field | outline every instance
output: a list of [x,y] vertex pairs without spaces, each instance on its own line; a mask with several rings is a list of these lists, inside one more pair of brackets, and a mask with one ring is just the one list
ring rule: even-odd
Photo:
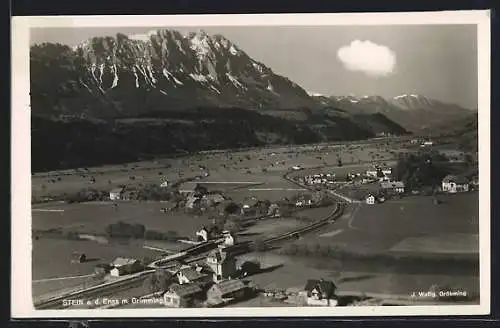
[[[442,204],[434,205],[431,197],[419,196],[403,198],[399,200],[391,200],[381,204],[373,205],[362,204],[352,205],[354,207],[327,230],[319,233],[320,238],[313,236],[304,238],[304,242],[317,242],[340,247],[349,251],[363,253],[396,252],[404,250],[408,252],[418,253],[439,252],[453,253],[453,248],[458,253],[478,252],[477,236],[479,232],[478,192],[445,196],[441,196]],[[414,242],[420,238],[428,239],[432,238],[434,245],[432,250],[425,246],[425,242]],[[327,235],[328,230],[338,232],[332,236]],[[452,238],[456,242],[449,242]]]
[[97,202],[95,203],[61,204],[50,206],[50,210],[59,210],[63,212],[33,211],[32,227],[36,230],[44,230],[61,227],[63,230],[68,229],[83,233],[96,234],[104,234],[107,225],[121,221],[131,224],[138,223],[145,225],[148,230],[155,230],[163,232],[174,231],[181,237],[193,237],[196,231],[204,224],[208,224],[208,216],[195,216],[177,212],[163,213],[160,211],[163,206],[161,202],[123,202],[115,209],[109,203]]
[[[319,265],[314,260],[303,258],[283,256],[270,253],[255,253],[241,256],[239,261],[248,260],[257,260],[261,262],[263,267],[274,267],[274,270],[251,276],[251,280],[261,288],[280,289],[303,289],[307,279],[329,279],[335,281],[340,292],[354,292],[377,293],[408,296],[414,291],[427,291],[433,285],[445,286],[465,290],[469,294],[477,297],[479,293],[479,278],[468,275],[430,274],[388,272],[375,272],[368,270],[352,270],[338,266]],[[259,306],[260,302],[256,300],[250,300],[243,303],[239,303],[238,306]]]
[[[376,205],[354,204],[334,223],[316,232],[304,236],[291,244],[305,246],[335,247],[340,257],[321,257],[313,253],[314,247],[310,247],[310,255],[302,254],[293,256],[283,252],[290,244],[285,244],[283,249],[276,253],[258,254],[248,254],[243,257],[257,259],[265,266],[276,267],[275,270],[253,276],[252,281],[261,287],[282,289],[291,288],[303,288],[306,279],[332,279],[338,283],[339,291],[354,291],[407,296],[414,291],[427,291],[433,285],[456,290],[465,290],[471,297],[479,296],[479,276],[477,271],[478,251],[478,193],[468,193],[445,196],[441,196],[442,204],[434,205],[431,197],[408,197]],[[263,301],[254,298],[238,306],[259,306]]]
[[[102,263],[109,264],[117,257],[133,257],[141,259],[145,257],[154,258],[161,255],[161,252],[151,250],[142,247],[142,242],[122,244],[118,243],[102,244],[91,241],[78,241],[49,238],[42,238],[33,241],[32,261],[33,295],[39,295],[80,285],[86,282],[91,282],[89,277],[62,279],[56,278],[63,278],[85,276],[93,274],[95,265]],[[84,263],[72,263],[73,255],[74,252],[81,252],[87,255],[88,261]]]
[[261,235],[267,237],[294,230],[296,228],[307,225],[307,222],[291,218],[283,218],[279,219],[273,219],[263,220],[258,224],[249,228],[244,232],[247,234],[253,236],[254,239],[256,235]]
[[[200,166],[205,167],[211,174],[205,181],[245,181],[266,182],[265,186],[259,186],[259,188],[284,188],[278,180],[292,165],[300,165],[305,168],[312,168],[320,166],[336,167],[338,158],[342,160],[345,168],[336,168],[338,176],[344,175],[355,167],[348,169],[348,165],[356,165],[376,161],[391,161],[396,153],[404,150],[395,142],[383,140],[378,143],[374,142],[343,145],[338,144],[315,146],[301,146],[257,149],[229,152],[211,152],[201,153],[187,157],[163,159],[118,165],[107,165],[99,167],[84,168],[77,170],[70,170],[36,173],[32,174],[32,191],[35,198],[60,195],[64,193],[74,193],[84,188],[94,188],[100,190],[110,190],[121,184],[127,184],[132,186],[141,184],[160,183],[163,176],[170,181],[176,181],[182,178],[194,177],[200,173]],[[363,170],[367,166],[361,165]],[[96,182],[91,181],[92,176]]]

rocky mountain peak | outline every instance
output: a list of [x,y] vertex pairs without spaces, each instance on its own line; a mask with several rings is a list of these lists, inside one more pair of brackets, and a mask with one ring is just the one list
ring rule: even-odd
[[[72,89],[77,89],[84,102],[90,95],[94,103],[97,97],[100,103],[114,104],[96,113],[95,105],[85,106],[87,111],[92,111],[95,116],[119,108],[121,112],[127,112],[131,110],[127,101],[138,98],[136,94],[141,94],[140,99],[145,97],[144,93],[148,94],[145,108],[138,109],[134,108],[133,112],[150,110],[149,106],[168,108],[187,108],[203,106],[236,106],[252,109],[272,109],[320,106],[300,86],[286,78],[274,73],[270,68],[248,56],[242,49],[233,42],[221,35],[209,35],[203,30],[183,35],[179,31],[168,29],[158,29],[143,33],[127,35],[120,33],[114,36],[105,36],[93,37],[81,43],[69,51],[69,60],[73,66],[63,68],[73,70],[64,74],[72,77],[73,81],[61,81],[62,84],[70,83]],[[44,51],[43,46],[32,48],[32,58],[35,65],[45,59],[38,58]],[[40,65],[35,70],[38,74],[50,76],[52,71],[57,68]],[[53,64],[57,66],[57,59]],[[49,87],[39,86],[43,89]]]

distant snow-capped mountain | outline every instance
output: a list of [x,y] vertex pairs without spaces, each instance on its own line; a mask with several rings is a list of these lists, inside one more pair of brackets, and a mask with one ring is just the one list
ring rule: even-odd
[[309,91],[307,91],[308,95],[312,97],[326,97],[323,94],[315,92]]
[[357,97],[352,95],[346,96],[336,96],[316,98],[322,105],[338,108],[352,114],[365,114],[382,113],[395,122],[409,130],[416,131],[445,121],[458,119],[470,115],[471,111],[454,104],[445,103],[422,95],[408,94],[404,94],[388,99],[374,95]]
[[392,103],[400,108],[408,110],[419,109],[432,109],[433,107],[445,105],[437,100],[430,99],[427,97],[420,95],[411,94],[409,95],[405,94],[403,95],[397,96],[391,99]]

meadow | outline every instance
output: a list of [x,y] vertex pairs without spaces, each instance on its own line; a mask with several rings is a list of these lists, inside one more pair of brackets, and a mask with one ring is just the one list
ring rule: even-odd
[[[465,290],[474,299],[479,295],[479,277],[466,274],[458,274],[454,275],[434,273],[423,274],[419,273],[390,271],[382,272],[370,270],[368,266],[355,268],[350,267],[342,263],[336,264],[331,261],[322,261],[320,265],[317,260],[303,257],[292,257],[269,253],[253,253],[240,256],[238,261],[251,260],[259,260],[263,267],[272,267],[276,269],[250,276],[252,281],[261,288],[278,289],[303,289],[308,279],[322,279],[335,281],[339,292],[352,292],[379,293],[393,295],[409,296],[414,291],[428,291],[432,285],[436,285],[453,289]],[[251,302],[244,302],[238,306],[259,306]]]
[[[86,188],[92,188],[100,190],[110,190],[122,184],[137,186],[141,184],[160,184],[163,178],[174,181],[199,175],[202,167],[210,172],[210,176],[200,180],[213,181],[246,181],[265,182],[267,188],[277,188],[282,185],[281,176],[294,165],[300,165],[305,168],[316,168],[320,166],[330,167],[335,170],[339,177],[358,169],[354,165],[360,165],[360,170],[365,170],[368,162],[393,160],[396,153],[403,149],[398,146],[393,145],[397,150],[392,149],[388,142],[384,141],[364,143],[355,143],[348,145],[336,144],[316,146],[304,146],[282,147],[233,151],[223,151],[205,152],[182,157],[158,159],[153,161],[148,161],[66,170],[36,173],[32,174],[32,197],[38,199],[49,196],[74,193]],[[337,167],[339,157],[344,167]]]
[[[139,202],[132,201],[128,202],[121,202],[118,207],[114,208],[110,203],[104,202],[95,202],[72,204],[55,204],[51,206],[45,205],[44,210],[40,212],[35,209],[32,215],[32,230],[44,230],[61,228],[64,231],[76,231],[80,233],[84,233],[101,235],[105,234],[107,225],[120,221],[131,224],[139,223],[144,225],[149,230],[154,230],[166,233],[170,231],[175,231],[179,237],[193,237],[203,224],[208,224],[208,216],[197,216],[184,213],[180,211],[176,212],[162,213],[161,209],[164,205],[160,202]],[[48,209],[62,211],[60,212],[47,212]]]
[[[155,258],[161,255],[162,252],[144,248],[143,241],[114,242],[106,244],[101,244],[93,241],[83,240],[79,241],[50,238],[41,238],[33,241],[32,260],[32,273],[33,285],[32,294],[36,296],[64,289],[69,289],[75,287],[89,286],[95,282],[95,278],[91,277],[97,264],[109,264],[117,257],[129,257],[141,259],[148,258]],[[88,261],[81,263],[72,263],[75,258],[75,253],[85,253],[87,257]]]

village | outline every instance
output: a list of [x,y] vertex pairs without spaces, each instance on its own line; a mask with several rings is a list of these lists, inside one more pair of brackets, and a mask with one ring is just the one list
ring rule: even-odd
[[[235,244],[235,238],[227,231],[217,234],[203,228],[195,234],[200,242],[215,241],[216,247],[196,261],[189,261],[179,260],[171,261],[161,260],[167,264],[156,267],[144,281],[144,289],[150,292],[141,298],[159,297],[163,299],[162,306],[178,308],[189,307],[216,307],[225,306],[261,295],[270,299],[292,303],[298,306],[335,306],[339,303],[335,293],[336,287],[333,281],[321,279],[305,281],[304,290],[292,292],[288,292],[284,290],[273,290],[261,289],[250,280],[253,275],[268,271],[273,268],[264,268],[257,260],[239,261],[233,252]],[[99,264],[95,266],[95,274],[101,276],[107,282],[119,281],[151,269],[152,265],[143,263],[138,259],[118,257],[109,264]],[[78,254],[75,263],[82,263],[86,261],[86,254]]]
[[[154,263],[143,263],[140,259],[118,257],[109,264],[96,264],[95,274],[102,277],[106,283],[132,276],[154,267],[154,273],[144,281],[145,288],[154,295],[163,297],[163,305],[169,307],[181,307],[220,306],[254,297],[260,293],[273,298],[286,299],[286,295],[277,295],[273,292],[260,290],[248,280],[251,276],[268,270],[255,260],[238,263],[237,258],[238,248],[237,235],[241,228],[227,225],[228,218],[237,224],[241,219],[252,220],[262,218],[279,219],[282,212],[288,212],[293,207],[300,209],[331,204],[324,193],[317,191],[311,194],[303,192],[290,199],[286,198],[276,203],[265,200],[259,200],[255,197],[246,197],[242,203],[237,204],[226,198],[222,192],[212,192],[201,182],[187,182],[179,186],[179,200],[177,204],[168,203],[160,210],[165,213],[181,209],[190,213],[202,213],[210,210],[218,215],[226,217],[225,224],[220,225],[215,218],[210,224],[201,226],[191,239],[180,241],[194,247],[210,243],[216,247],[198,261],[187,263],[183,259],[171,261],[164,258]],[[334,281],[321,280],[307,280],[304,292],[300,298],[295,297],[295,304],[332,306],[336,304]],[[129,201],[135,194],[125,187],[111,189],[109,195],[114,207],[118,207],[121,201]],[[82,263],[86,261],[86,254],[78,254],[75,263]],[[160,188],[169,188],[168,181],[162,180]],[[228,227],[231,231],[223,230]]]
[[[275,299],[301,306],[337,306],[339,302],[335,282],[321,278],[304,280],[304,288],[293,292],[282,290],[276,291],[262,290],[250,280],[252,276],[266,270],[257,260],[240,262],[237,258],[239,241],[237,235],[242,229],[238,226],[242,219],[253,220],[260,218],[280,219],[282,212],[303,208],[329,205],[325,191],[347,188],[370,187],[362,199],[357,200],[372,206],[413,192],[407,189],[403,181],[394,180],[392,168],[375,165],[363,173],[349,173],[341,179],[333,173],[296,174],[304,171],[295,167],[290,168],[290,172],[296,172],[292,179],[301,185],[310,187],[312,192],[303,192],[275,203],[265,200],[259,200],[255,197],[246,197],[242,203],[235,203],[221,192],[209,190],[210,186],[196,181],[187,182],[180,185],[177,203],[168,202],[160,211],[165,212],[181,209],[190,213],[200,213],[211,211],[226,219],[221,226],[215,218],[210,224],[201,226],[190,240],[181,240],[185,243],[196,246],[212,243],[215,248],[208,252],[204,250],[198,260],[187,262],[182,259],[171,261],[164,259],[157,263],[166,265],[151,266],[151,263],[143,263],[138,259],[118,257],[111,264],[97,264],[94,272],[109,281],[136,274],[149,269],[154,271],[144,283],[150,295],[161,296],[165,307],[210,307],[223,306],[254,297],[259,294]],[[448,175],[442,180],[439,192],[451,194],[466,192],[479,189],[477,177],[471,180],[458,176]],[[113,201],[113,206],[119,206],[120,202],[130,200],[133,193],[125,187],[110,190],[109,199]],[[165,190],[171,186],[164,178],[159,186]],[[78,261],[85,262],[85,255],[81,253]],[[201,176],[208,177],[208,172],[203,172]]]
[[[374,165],[373,168],[368,170],[363,173],[355,173],[349,172],[345,178],[336,178],[335,173],[322,173],[296,177],[296,181],[317,188],[324,188],[333,190],[338,189],[356,189],[360,191],[357,196],[357,201],[363,201],[369,205],[373,205],[377,203],[382,203],[387,199],[397,197],[401,197],[407,194],[417,195],[421,192],[418,190],[409,190],[405,186],[404,181],[393,180],[392,168]],[[437,188],[433,190],[433,194],[443,193],[451,194],[479,190],[479,183],[478,176],[474,175],[469,180],[466,176],[448,174],[442,179],[440,184]],[[302,204],[301,201],[296,204]]]

